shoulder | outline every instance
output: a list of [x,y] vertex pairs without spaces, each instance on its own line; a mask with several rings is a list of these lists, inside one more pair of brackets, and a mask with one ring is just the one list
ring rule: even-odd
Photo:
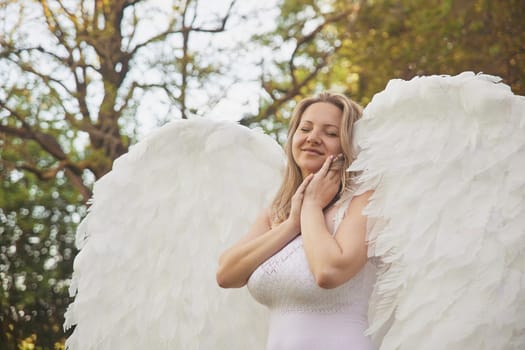
[[373,195],[374,191],[375,190],[369,190],[367,191],[354,196],[353,199],[355,199],[357,201],[361,201],[368,202],[370,197]]
[[362,210],[365,208],[374,192],[373,190],[370,190],[363,193],[353,196],[349,205],[348,212],[351,213],[358,214],[362,214]]

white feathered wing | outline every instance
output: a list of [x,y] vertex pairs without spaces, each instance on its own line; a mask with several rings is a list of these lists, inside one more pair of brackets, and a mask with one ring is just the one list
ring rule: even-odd
[[245,290],[221,290],[216,284],[214,275],[219,253],[246,232],[256,216],[270,201],[281,180],[284,158],[281,148],[270,137],[230,122],[215,122],[207,120],[173,122],[159,129],[131,148],[130,152],[116,160],[112,171],[95,183],[91,210],[78,229],[77,242],[80,251],[75,260],[71,293],[76,296],[66,314],[66,327],[77,325],[66,343],[71,350],[136,349],[256,349],[264,347],[267,323],[265,310],[250,299]]
[[401,349],[459,349],[525,349],[525,98],[514,94],[496,77],[467,72],[456,76],[435,76],[415,78],[409,81],[391,80],[385,90],[374,97],[356,126],[356,139],[360,152],[350,170],[361,171],[361,190],[376,189],[365,212],[369,217],[369,255],[380,262],[380,270],[369,308],[370,332],[383,350]]

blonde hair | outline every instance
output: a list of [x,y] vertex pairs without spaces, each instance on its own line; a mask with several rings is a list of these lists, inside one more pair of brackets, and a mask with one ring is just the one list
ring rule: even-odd
[[292,149],[292,138],[300,123],[302,115],[309,106],[316,103],[323,102],[332,104],[339,108],[342,112],[341,126],[339,135],[342,151],[344,157],[341,169],[341,175],[342,191],[350,185],[350,178],[351,174],[346,171],[356,156],[353,151],[352,146],[352,135],[354,123],[362,116],[362,107],[342,94],[327,92],[303,99],[296,106],[293,112],[289,125],[288,136],[286,144],[284,148],[287,159],[287,164],[283,181],[272,203],[270,211],[272,224],[276,224],[282,222],[287,219],[290,213],[292,197],[303,180],[302,174],[300,169],[293,158]]

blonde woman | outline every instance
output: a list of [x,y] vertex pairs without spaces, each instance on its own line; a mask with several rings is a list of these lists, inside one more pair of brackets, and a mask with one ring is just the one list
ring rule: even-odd
[[367,307],[375,276],[374,267],[367,261],[366,218],[362,213],[372,192],[354,196],[351,176],[346,170],[355,156],[352,150],[352,128],[363,112],[361,107],[343,95],[332,93],[323,93],[317,96],[304,99],[296,107],[291,120],[285,150],[288,160],[284,180],[270,208],[261,213],[245,236],[220,256],[217,274],[217,283],[226,289],[247,286],[255,299],[269,307],[271,313],[267,349],[347,349],[364,350],[373,349],[371,342],[364,334],[367,324]]

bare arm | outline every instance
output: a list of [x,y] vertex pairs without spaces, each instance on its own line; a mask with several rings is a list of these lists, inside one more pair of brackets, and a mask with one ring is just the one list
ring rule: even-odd
[[235,288],[244,286],[247,282],[250,276],[257,267],[283,247],[298,234],[299,229],[294,227],[290,221],[285,221],[270,230],[268,211],[265,211],[256,221],[247,235],[234,245],[223,253],[219,259],[219,267],[216,276],[219,286],[226,288]]
[[366,229],[366,218],[361,212],[367,204],[372,191],[367,192],[352,199],[345,217],[339,226],[335,235],[331,235],[326,226],[323,208],[330,200],[337,189],[338,181],[328,169],[329,161],[327,161],[316,175],[307,188],[301,212],[301,228],[306,256],[311,270],[318,285],[324,288],[334,288],[344,283],[353,277],[365,264],[367,260]]
[[305,189],[312,176],[306,178],[297,190],[292,199],[291,213],[288,219],[272,228],[269,215],[269,210],[264,211],[257,219],[248,233],[248,234],[221,255],[219,259],[219,267],[216,275],[217,283],[224,288],[235,288],[244,286],[253,272],[257,267],[282,248],[295,237],[300,233],[300,210]]

